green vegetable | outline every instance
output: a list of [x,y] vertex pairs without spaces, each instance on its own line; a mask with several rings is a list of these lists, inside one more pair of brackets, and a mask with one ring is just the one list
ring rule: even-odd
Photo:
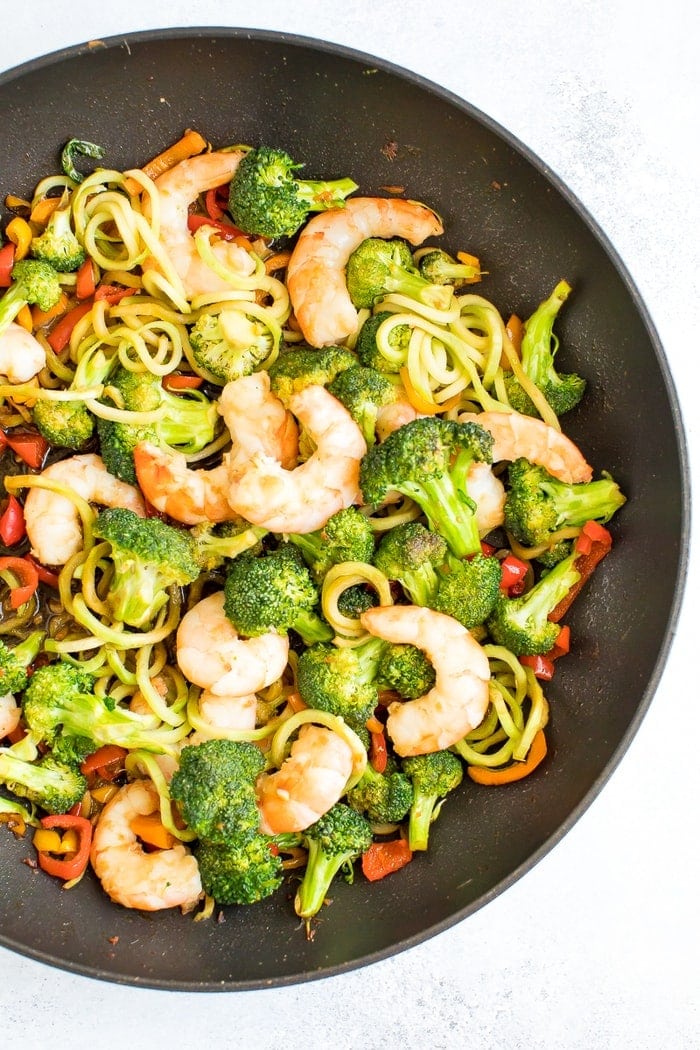
[[217,314],[202,313],[190,330],[190,341],[194,359],[197,365],[223,384],[253,373],[262,367],[276,348],[276,343],[268,327],[248,316],[241,310],[234,309],[224,310]]
[[61,153],[61,165],[64,172],[73,182],[78,183],[83,181],[84,175],[77,170],[75,163],[77,157],[85,157],[101,160],[105,154],[104,148],[91,142],[74,138],[69,140],[65,145]]
[[297,667],[297,684],[300,696],[309,707],[323,710],[343,718],[352,729],[363,728],[378,704],[378,662],[386,644],[378,638],[372,638],[358,646],[340,647],[323,643],[310,646],[300,654]]
[[467,559],[457,559],[450,555],[446,558],[445,563],[439,574],[439,582],[432,606],[435,610],[453,617],[468,629],[478,626],[486,620],[493,610],[500,594],[501,574],[501,565],[497,558],[479,552]]
[[509,464],[509,485],[504,509],[506,529],[523,545],[537,546],[549,543],[553,533],[562,528],[584,525],[589,519],[605,524],[625,502],[625,498],[612,478],[606,477],[590,482],[566,483],[553,477],[542,467],[534,464],[522,457]]
[[332,566],[346,562],[370,562],[374,553],[374,533],[368,518],[354,505],[337,512],[330,517],[322,529],[310,533],[289,535],[287,540],[300,550],[316,582],[320,583]]
[[366,367],[374,369],[382,373],[398,374],[401,367],[405,364],[408,351],[408,346],[411,334],[411,328],[406,324],[397,324],[392,327],[388,337],[388,343],[392,351],[392,357],[388,358],[379,347],[377,340],[377,331],[384,321],[394,316],[390,311],[381,311],[372,315],[365,321],[360,329],[355,346],[355,351],[361,364]]
[[435,684],[435,671],[431,662],[419,648],[410,644],[395,643],[387,645],[379,660],[378,675],[381,687],[396,691],[402,698],[415,699],[427,693]]
[[87,787],[86,779],[75,766],[61,761],[49,752],[33,761],[27,760],[20,756],[16,748],[0,748],[0,782],[5,788],[18,797],[26,799],[52,814],[64,813],[81,800]]
[[246,905],[253,904],[271,895],[282,884],[284,871],[281,858],[272,851],[270,839],[259,833],[242,842],[224,843],[201,841],[194,847],[194,854],[198,863],[203,890],[221,905]]
[[71,211],[67,191],[59,206],[53,211],[43,232],[32,239],[29,251],[33,258],[41,260],[47,263],[59,272],[72,272],[78,269],[87,257],[84,248],[76,236],[71,224]]
[[0,300],[0,334],[6,330],[25,305],[37,305],[42,311],[46,311],[56,304],[61,294],[61,287],[57,271],[46,262],[35,259],[23,259],[15,264],[11,273],[12,283]]
[[392,824],[401,822],[406,816],[413,803],[414,793],[410,779],[399,769],[389,767],[385,773],[378,772],[368,763],[359,781],[347,794],[348,804],[357,811],[365,814],[367,819],[377,824]]
[[170,786],[171,797],[179,804],[185,822],[200,838],[212,843],[241,845],[258,834],[259,819],[255,791],[255,780],[265,767],[265,761],[261,751],[254,744],[223,739],[214,739],[183,747],[180,755],[179,766],[173,775]]
[[0,695],[20,693],[26,687],[28,679],[28,669],[41,650],[45,634],[44,630],[34,630],[23,641],[12,647],[0,639]]
[[308,852],[307,866],[295,899],[295,913],[307,921],[315,916],[322,906],[334,878],[342,868],[346,869],[348,879],[352,878],[352,863],[372,844],[372,830],[368,821],[360,814],[342,802],[338,802],[315,823],[305,830],[304,837]]
[[[521,362],[524,372],[542,393],[557,416],[569,411],[579,403],[585,391],[586,381],[575,373],[559,374],[554,367],[554,359],[560,343],[553,333],[553,326],[559,311],[571,292],[571,286],[565,281],[560,281],[550,296],[542,303],[525,323],[521,349]],[[532,402],[514,376],[506,380],[507,395],[513,408],[526,415],[539,415]]]
[[357,366],[357,359],[350,351],[342,347],[328,346],[321,349],[311,349],[307,347],[299,347],[288,351],[280,356],[269,368],[271,391],[287,406],[294,395],[310,385],[328,386],[342,371]]
[[526,593],[516,598],[509,598],[501,593],[487,622],[487,627],[494,641],[517,655],[534,655],[547,653],[553,646],[560,629],[560,624],[549,621],[548,616],[581,578],[575,566],[578,555],[575,550],[568,557],[558,563],[550,570]]
[[267,146],[262,146],[248,152],[243,158],[231,180],[229,198],[229,209],[237,226],[245,232],[271,238],[293,235],[306,220],[309,213],[342,207],[346,198],[358,188],[356,183],[348,178],[331,181],[298,179],[294,174],[304,166],[297,163],[283,150]]
[[441,535],[428,529],[418,522],[407,522],[396,526],[385,533],[380,541],[374,559],[375,566],[386,575],[388,579],[398,581],[413,604],[423,606],[432,606],[438,587],[439,579],[437,570],[445,561],[448,549],[447,544]]
[[395,402],[397,398],[396,388],[393,383],[382,374],[374,369],[361,366],[357,366],[341,372],[328,386],[328,391],[343,404],[359,427],[368,446],[375,444],[377,419],[380,409]]
[[475,513],[476,505],[469,495],[467,478],[472,462],[491,462],[493,438],[484,428],[475,423],[460,423],[433,417],[412,420],[389,435],[384,442],[371,448],[361,462],[360,485],[364,502],[378,506],[393,489],[416,501],[426,515],[431,529],[440,534],[457,557],[464,557],[481,550],[480,539]]
[[451,284],[458,287],[466,283],[470,283],[479,278],[481,272],[478,265],[459,262],[441,248],[434,248],[420,257],[418,264],[419,271],[425,279],[435,284]]
[[307,645],[330,639],[334,632],[320,617],[315,610],[319,600],[319,594],[309,571],[296,547],[286,544],[276,550],[257,557],[244,555],[231,563],[227,575],[224,590],[224,607],[226,614],[241,635],[248,637],[260,635],[270,630],[282,632],[295,630]]
[[438,309],[448,307],[452,294],[452,288],[432,284],[420,275],[414,264],[408,243],[400,239],[385,240],[371,237],[364,240],[350,255],[346,269],[347,290],[354,305],[358,308],[372,309],[379,300],[389,293],[398,293]]
[[[83,400],[60,400],[38,399],[32,410],[32,420],[44,438],[53,445],[77,450],[82,448],[92,437],[95,426],[95,418]],[[103,351],[94,349],[82,355],[68,389],[74,392],[104,384],[114,367],[116,359],[114,355],[108,357]]]
[[168,587],[183,586],[196,580],[200,573],[200,567],[195,557],[191,538],[186,531],[168,524],[157,518],[142,518],[128,508],[106,508],[99,513],[93,525],[93,536],[111,543],[110,555],[114,568],[106,599],[116,620],[134,627],[143,627],[152,622],[158,612],[169,600]]
[[234,559],[247,552],[254,555],[262,554],[262,540],[268,533],[266,529],[252,525],[246,520],[240,517],[220,524],[202,523],[191,528],[189,534],[193,544],[193,556],[202,570],[210,571],[221,566],[229,559]]
[[409,814],[408,840],[411,851],[427,850],[431,825],[437,818],[446,796],[461,784],[463,777],[463,768],[460,759],[450,751],[439,751],[426,754],[407,757],[402,760],[402,769],[412,782],[414,794],[414,799]]

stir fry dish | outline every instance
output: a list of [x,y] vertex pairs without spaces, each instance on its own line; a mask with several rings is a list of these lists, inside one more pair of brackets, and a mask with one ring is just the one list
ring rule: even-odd
[[91,871],[113,903],[146,912],[175,907],[207,920],[222,906],[256,904],[286,884],[309,936],[335,879],[383,879],[439,845],[433,827],[444,805],[458,807],[465,792],[504,790],[546,764],[549,706],[545,692],[560,658],[576,646],[566,614],[613,543],[607,525],[626,500],[612,476],[593,469],[560,422],[585,396],[586,378],[559,370],[556,322],[573,289],[563,277],[553,288],[535,290],[529,317],[506,317],[475,289],[488,278],[467,246],[452,246],[434,209],[405,197],[366,197],[352,178],[304,179],[301,164],[274,145],[216,147],[190,131],[139,170],[110,170],[102,146],[73,138],[29,200],[8,194],[0,260],[0,436],[4,485],[0,507],[0,818],[17,836],[32,836],[38,866],[67,890]]

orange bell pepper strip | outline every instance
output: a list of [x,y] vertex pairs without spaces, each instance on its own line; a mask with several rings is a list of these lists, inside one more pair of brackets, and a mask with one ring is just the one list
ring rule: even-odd
[[406,839],[402,837],[388,841],[374,842],[362,856],[361,865],[364,876],[370,881],[377,881],[398,870],[403,867],[411,861],[413,854]]
[[73,829],[78,834],[78,848],[73,855],[60,859],[48,852],[38,851],[38,861],[40,868],[48,874],[59,878],[65,881],[69,881],[76,878],[84,872],[88,864],[92,837],[92,826],[89,820],[77,814],[48,815],[40,820],[43,828],[65,830]]
[[158,813],[140,815],[134,818],[129,825],[132,831],[136,835],[146,844],[161,849],[170,849],[175,843],[175,837],[162,824]]
[[547,751],[547,744],[544,732],[541,728],[535,735],[525,760],[521,762],[516,762],[504,768],[496,769],[473,765],[467,765],[467,772],[472,781],[485,786],[495,786],[513,782],[528,776],[545,758]]

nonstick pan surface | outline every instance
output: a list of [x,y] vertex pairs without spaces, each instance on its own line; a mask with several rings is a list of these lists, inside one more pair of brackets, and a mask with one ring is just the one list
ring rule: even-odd
[[613,525],[615,548],[569,616],[575,646],[546,690],[552,704],[546,764],[526,780],[495,791],[465,783],[445,807],[431,834],[431,850],[391,877],[370,885],[359,874],[351,886],[338,879],[313,940],[307,940],[294,915],[292,881],[259,906],[223,909],[224,922],[195,922],[177,912],[148,915],[113,906],[90,875],[72,892],[20,862],[33,848],[3,833],[0,854],[0,942],[13,950],[68,970],[115,982],[182,990],[231,990],[289,984],[348,970],[398,952],[469,916],[508,887],[552,847],[591,802],[626,750],[652,698],[672,636],[685,572],[688,525],[688,486],[681,418],[662,349],[636,290],[610,244],[566,188],[516,140],[469,104],[402,69],[346,49],[280,34],[223,29],[184,29],[136,34],[57,53],[0,76],[1,193],[29,194],[40,177],[57,169],[59,148],[72,136],[105,145],[104,165],[121,169],[140,164],[194,126],[217,147],[237,142],[279,145],[304,162],[307,177],[351,175],[365,195],[385,195],[390,186],[433,206],[445,220],[445,248],[473,250],[489,273],[479,289],[506,314],[528,315],[563,276],[575,289],[557,324],[567,368],[587,376],[590,390],[565,427],[596,468],[610,471],[629,498]]

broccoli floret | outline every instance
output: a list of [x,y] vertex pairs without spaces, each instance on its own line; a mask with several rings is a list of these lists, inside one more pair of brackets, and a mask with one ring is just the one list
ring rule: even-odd
[[357,811],[365,814],[370,821],[379,824],[392,824],[401,822],[409,811],[414,799],[413,787],[408,777],[398,769],[388,767],[384,773],[377,772],[369,762],[359,781],[347,794],[348,804]]
[[304,166],[295,162],[287,152],[265,145],[248,152],[241,161],[231,181],[229,195],[229,209],[236,225],[246,233],[272,238],[293,235],[305,221],[309,213],[342,207],[346,198],[359,187],[350,177],[334,180],[301,180],[294,174]]
[[427,849],[431,824],[435,821],[447,795],[461,784],[463,777],[463,768],[460,760],[453,752],[443,750],[427,754],[407,757],[402,760],[402,769],[412,782],[414,798],[409,815],[408,838],[410,848],[414,851]]
[[407,522],[396,526],[384,534],[378,546],[373,563],[388,579],[398,581],[414,605],[432,606],[439,582],[437,570],[444,562],[448,551],[447,543],[443,537],[418,522]]
[[189,531],[194,547],[194,558],[202,570],[210,571],[221,566],[228,559],[234,559],[247,552],[257,556],[263,552],[262,539],[269,533],[265,528],[252,525],[242,517],[219,524],[203,523],[193,526]]
[[[32,410],[33,421],[44,438],[53,445],[77,450],[83,447],[93,435],[96,419],[86,406],[83,400],[60,400],[38,399]],[[108,377],[113,368],[116,357],[113,355],[109,357],[100,350],[94,350],[82,355],[68,389],[74,391],[101,385]]]
[[68,400],[63,401],[38,399],[32,410],[32,419],[42,436],[52,445],[77,450],[82,449],[93,436],[95,420],[82,401]]
[[526,593],[516,598],[509,598],[502,594],[498,597],[493,611],[487,621],[487,627],[494,641],[517,655],[533,655],[547,653],[553,646],[560,629],[560,625],[547,619],[549,615],[581,578],[575,566],[578,555],[575,550],[552,568]]
[[452,617],[469,629],[484,623],[493,610],[500,593],[501,575],[501,565],[497,558],[478,553],[467,559],[459,559],[449,556],[439,576],[439,581],[432,607],[436,610]]
[[[524,372],[542,393],[557,416],[569,411],[580,402],[586,387],[586,381],[576,373],[558,374],[554,367],[554,358],[560,342],[553,333],[553,325],[561,307],[571,293],[571,286],[565,281],[560,281],[552,293],[536,310],[526,322],[521,348],[521,361]],[[509,377],[506,382],[506,390],[512,407],[523,414],[538,415],[534,405],[515,377]]]
[[238,904],[243,905],[253,904],[271,895],[282,883],[284,874],[282,860],[272,849],[272,840],[259,833],[246,841],[229,843],[218,843],[200,840],[194,850],[204,891],[218,903],[222,905]]
[[183,817],[188,826],[200,838],[212,843],[241,845],[258,834],[259,820],[255,790],[255,780],[265,767],[265,760],[260,750],[252,743],[220,739],[214,739],[186,746],[181,751],[178,768],[172,776],[170,787],[171,796],[179,805]]
[[134,627],[142,627],[150,623],[168,600],[168,588],[172,586],[184,586],[194,581],[200,575],[200,567],[195,557],[193,544],[188,532],[170,525],[157,518],[142,518],[128,508],[106,508],[99,513],[93,525],[93,534],[98,538],[109,542],[111,546],[110,556],[114,569],[106,599],[116,620]]
[[22,700],[23,716],[29,731],[39,741],[43,741],[61,760],[76,762],[103,745],[112,744],[129,749],[141,749],[157,753],[172,753],[170,726],[152,728],[149,719],[117,705],[110,698],[95,695],[93,677],[70,664],[60,661],[36,669],[30,678]]
[[435,684],[435,670],[432,664],[420,649],[410,644],[395,643],[387,645],[379,661],[378,675],[381,687],[396,691],[402,698],[415,699],[427,693]]
[[491,462],[493,443],[491,434],[474,422],[460,423],[434,417],[423,417],[411,421],[389,435],[383,443],[373,446],[363,458],[360,469],[360,486],[365,504],[380,505],[390,491],[397,490],[415,501],[427,516],[430,528],[440,534],[457,557],[465,557],[481,550],[481,542],[475,513],[476,507],[468,492],[467,475],[473,462]]
[[227,573],[224,589],[224,611],[240,634],[247,637],[259,635],[271,630],[286,632],[291,629],[296,631],[307,645],[331,639],[333,631],[320,617],[315,609],[319,599],[318,591],[299,551],[290,544],[285,544],[270,553],[257,557],[245,555],[232,562]]
[[132,412],[151,412],[162,407],[166,410],[162,418],[151,424],[131,423],[99,418],[97,424],[102,457],[109,472],[132,485],[137,481],[133,455],[135,446],[144,440],[160,446],[172,447],[188,455],[200,451],[214,439],[219,418],[217,406],[200,391],[193,390],[184,395],[176,395],[164,389],[159,378],[150,372],[136,372],[121,367],[111,379],[109,390],[114,392],[121,403],[119,407]]
[[398,238],[387,240],[379,238],[366,238],[350,255],[346,269],[346,280],[348,292],[355,308],[372,309],[379,299],[390,293],[400,293],[434,308],[446,308],[449,304],[453,290],[446,286],[434,285],[421,276],[414,264],[410,249],[406,242]]
[[305,841],[308,851],[307,866],[295,900],[295,912],[302,918],[309,920],[317,914],[323,904],[332,881],[341,868],[346,868],[351,881],[353,861],[368,849],[372,842],[372,829],[366,818],[344,803],[338,802],[315,823],[305,830]]
[[4,332],[25,305],[37,305],[42,311],[46,311],[56,304],[61,294],[61,287],[57,271],[47,263],[40,260],[23,259],[15,264],[11,272],[12,283],[0,300],[0,335]]
[[52,213],[43,232],[32,239],[29,253],[35,258],[47,263],[59,272],[72,272],[78,269],[87,257],[85,251],[75,234],[71,225],[71,211],[67,192],[65,193],[60,203]]
[[13,748],[0,749],[0,783],[16,796],[29,800],[48,812],[54,814],[66,813],[74,805],[82,799],[87,787],[87,781],[77,767],[65,764],[49,752],[34,761],[28,761],[13,753]]
[[224,310],[217,314],[203,313],[194,324],[189,334],[194,359],[197,365],[223,384],[251,374],[262,367],[273,350],[274,341],[269,328],[237,309]]
[[337,607],[341,615],[353,619],[358,619],[362,613],[376,606],[379,602],[377,593],[361,584],[354,584],[342,591],[337,600]]
[[388,311],[381,311],[367,318],[360,329],[355,346],[355,351],[361,364],[366,367],[371,368],[383,373],[398,374],[406,360],[411,333],[410,327],[403,323],[392,326],[387,341],[393,352],[390,359],[382,353],[377,341],[377,332],[383,322],[395,315]]
[[329,392],[343,404],[359,427],[368,446],[375,444],[377,419],[380,408],[393,403],[397,400],[396,387],[388,378],[373,368],[358,366],[344,371],[331,382],[328,387]]
[[560,540],[549,547],[540,554],[534,560],[543,568],[550,569],[570,555],[573,548],[573,540]]
[[425,279],[435,284],[451,284],[458,287],[478,281],[481,275],[481,271],[478,263],[463,263],[459,262],[443,249],[435,248],[421,256],[418,263],[419,272]]
[[321,643],[309,647],[299,656],[297,668],[297,684],[300,696],[309,707],[323,710],[343,718],[352,729],[363,727],[376,708],[379,699],[377,686],[378,662],[386,644],[378,638],[372,638],[360,645],[351,647],[337,647],[331,644]]
[[318,350],[303,346],[293,349],[281,355],[269,368],[271,391],[287,406],[293,395],[311,385],[327,386],[344,370],[357,366],[357,357],[344,347],[328,346]]
[[322,529],[310,533],[289,535],[288,540],[300,550],[315,580],[320,582],[332,566],[345,562],[371,562],[374,551],[374,532],[368,518],[354,505],[337,512],[330,517]]
[[521,457],[509,465],[509,485],[504,510],[506,527],[521,544],[536,546],[549,543],[552,534],[560,528],[582,526],[590,519],[602,523],[608,522],[626,500],[618,485],[608,476],[591,482],[567,483],[554,478],[543,468]]
[[28,668],[33,662],[41,649],[45,634],[43,630],[37,630],[28,635],[24,640],[13,647],[8,646],[4,641],[0,640],[0,696],[19,693],[26,687],[28,679]]

